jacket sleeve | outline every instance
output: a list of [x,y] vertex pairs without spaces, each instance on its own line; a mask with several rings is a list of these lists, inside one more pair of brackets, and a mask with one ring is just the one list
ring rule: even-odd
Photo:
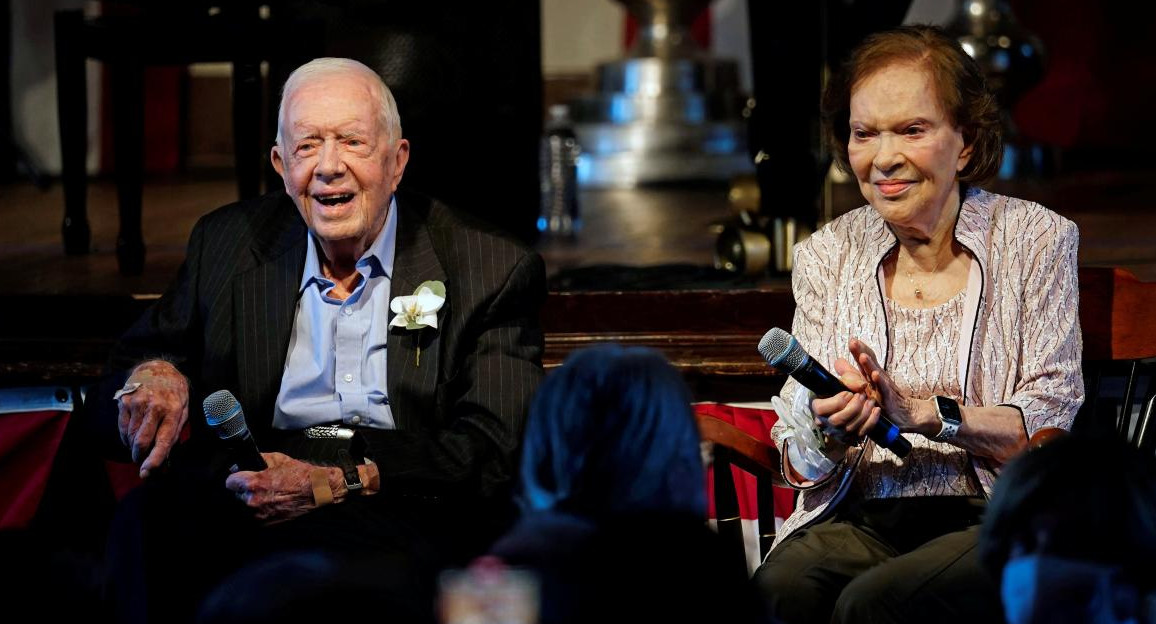
[[[832,275],[833,255],[840,251],[830,231],[820,230],[795,248],[792,276],[792,291],[795,302],[795,309],[791,333],[815,358],[830,352],[835,338],[830,317],[834,311],[828,309],[827,293],[835,279]],[[788,445],[795,442],[786,438],[790,430],[786,420],[781,414],[771,431],[772,441],[781,452],[784,478],[790,473],[786,470],[788,459]],[[780,396],[786,406],[794,405],[796,392],[807,392],[801,385],[789,376],[784,383]]]
[[[1021,319],[1021,352],[1013,396],[1006,404],[1018,408],[1023,416],[1026,432],[1029,437],[1042,428],[1051,427],[1070,429],[1076,414],[1084,400],[1084,388],[1081,365],[1082,343],[1078,309],[1079,295],[1077,258],[1078,232],[1076,224],[1055,215],[1057,233],[1050,243],[1026,258],[1026,278]],[[1042,236],[1034,240],[1048,240]]]
[[114,392],[123,386],[130,372],[137,364],[150,359],[165,359],[173,363],[182,373],[191,378],[197,356],[195,286],[204,238],[203,220],[193,228],[188,245],[186,258],[170,286],[114,344],[107,362],[105,374],[95,386],[89,390],[85,408],[102,455],[122,461],[130,461],[127,447],[121,442],[118,431],[118,409],[113,397]]
[[449,412],[439,417],[440,426],[423,429],[365,432],[367,455],[380,466],[383,494],[435,499],[442,495],[488,495],[510,484],[514,475],[529,403],[542,375],[541,360],[544,340],[538,317],[545,297],[545,268],[540,256],[531,252],[521,257],[495,295],[489,298],[478,313],[478,323],[469,323],[460,341],[467,350],[449,379],[438,384],[438,404]]

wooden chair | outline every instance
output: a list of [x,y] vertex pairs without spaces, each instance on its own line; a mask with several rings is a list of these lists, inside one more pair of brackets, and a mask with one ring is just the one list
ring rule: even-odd
[[[1077,422],[1078,426],[1105,429],[1114,426],[1115,432],[1136,447],[1149,451],[1156,451],[1156,436],[1150,423],[1156,404],[1156,283],[1142,282],[1127,270],[1116,268],[1082,268],[1080,272],[1080,317],[1084,343],[1084,365],[1086,392],[1085,405]],[[1106,392],[1113,378],[1124,379],[1123,394],[1118,405]],[[1146,384],[1139,411],[1133,413],[1141,383]]]
[[[738,495],[731,467],[734,466],[756,477],[759,536],[759,561],[764,559],[775,539],[775,509],[773,486],[790,487],[783,479],[780,469],[780,453],[775,447],[756,438],[712,414],[695,413],[702,440],[708,443],[712,453],[714,502],[718,533],[734,555],[728,555],[731,565],[748,575],[753,572],[748,565],[747,550],[740,513]],[[1026,452],[1068,435],[1067,430],[1049,427],[1037,431],[1029,440]]]
[[714,500],[718,532],[734,553],[734,566],[740,566],[745,574],[750,575],[746,554],[747,550],[743,530],[737,491],[731,467],[736,467],[755,477],[757,484],[757,503],[759,559],[765,556],[775,538],[775,508],[773,486],[788,487],[781,477],[779,452],[775,447],[760,440],[715,415],[697,412],[696,417],[701,437],[710,446],[712,453]]

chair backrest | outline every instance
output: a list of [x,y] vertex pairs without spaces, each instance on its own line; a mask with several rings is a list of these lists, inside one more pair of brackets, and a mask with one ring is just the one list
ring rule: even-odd
[[[775,486],[787,487],[781,478],[780,454],[773,445],[750,434],[726,419],[725,412],[698,408],[695,413],[702,439],[710,447],[712,499],[718,532],[734,555],[730,560],[749,575],[769,550],[775,538],[776,517],[789,515],[789,509],[776,509],[776,498],[780,499],[779,507],[787,507],[782,494],[776,495]],[[740,503],[740,489],[746,491],[749,485],[746,481],[735,483],[742,476],[731,468],[737,468],[755,480],[755,496],[748,496]],[[757,541],[749,546],[744,521],[756,520],[757,526],[753,534]]]
[[1141,281],[1128,271],[1117,268],[1082,268],[1079,275],[1081,296],[1080,313],[1084,344],[1084,364],[1086,391],[1085,403],[1076,427],[1106,430],[1111,428],[1137,448],[1156,450],[1156,438],[1149,421],[1156,405],[1156,385],[1153,380],[1156,369],[1156,283]]

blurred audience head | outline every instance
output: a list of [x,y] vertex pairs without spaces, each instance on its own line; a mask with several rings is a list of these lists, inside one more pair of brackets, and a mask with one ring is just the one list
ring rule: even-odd
[[356,622],[384,621],[423,624],[434,623],[432,592],[428,609],[419,608],[409,597],[415,592],[425,591],[405,561],[367,555],[357,556],[314,550],[275,554],[245,566],[227,578],[212,591],[202,604],[196,620],[197,624],[257,624],[316,623],[329,621]]
[[984,522],[980,546],[984,562],[1000,580],[1005,613],[1009,624],[1033,622],[1151,622],[1155,615],[1149,607],[1156,582],[1156,476],[1156,458],[1141,453],[1117,438],[1065,436],[1021,455],[1007,465],[998,479]]
[[658,511],[687,513],[705,518],[705,478],[699,447],[700,439],[691,410],[689,392],[680,375],[659,352],[645,348],[602,345],[577,351],[543,381],[532,403],[526,431],[521,472],[521,503],[527,511],[553,510],[594,518],[615,514]]
[[717,534],[703,522],[687,516],[673,517],[642,513],[619,516],[603,523],[572,562],[578,573],[582,599],[576,600],[573,614],[564,622],[716,622],[730,624],[761,624],[770,622],[764,603],[740,567],[734,564],[734,554]]

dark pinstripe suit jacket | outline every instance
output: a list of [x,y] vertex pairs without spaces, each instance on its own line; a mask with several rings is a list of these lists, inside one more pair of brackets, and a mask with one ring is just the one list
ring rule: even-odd
[[[489,494],[508,482],[514,471],[528,402],[540,378],[543,341],[538,315],[545,293],[544,266],[540,256],[427,198],[399,193],[397,242],[390,296],[409,295],[425,280],[444,281],[447,295],[436,329],[410,330],[392,327],[387,346],[387,390],[397,430],[366,432],[367,452],[381,467],[384,491],[428,497],[461,492]],[[262,450],[277,448],[270,423],[287,353],[306,250],[307,230],[292,201],[281,191],[257,199],[231,204],[202,217],[191,234],[186,260],[171,288],[118,343],[112,358],[114,367],[125,370],[144,358],[163,356],[173,360],[191,381],[190,414],[194,447],[216,448],[199,412],[204,395],[228,388],[242,404],[250,428]],[[420,366],[414,359],[420,341]]]

